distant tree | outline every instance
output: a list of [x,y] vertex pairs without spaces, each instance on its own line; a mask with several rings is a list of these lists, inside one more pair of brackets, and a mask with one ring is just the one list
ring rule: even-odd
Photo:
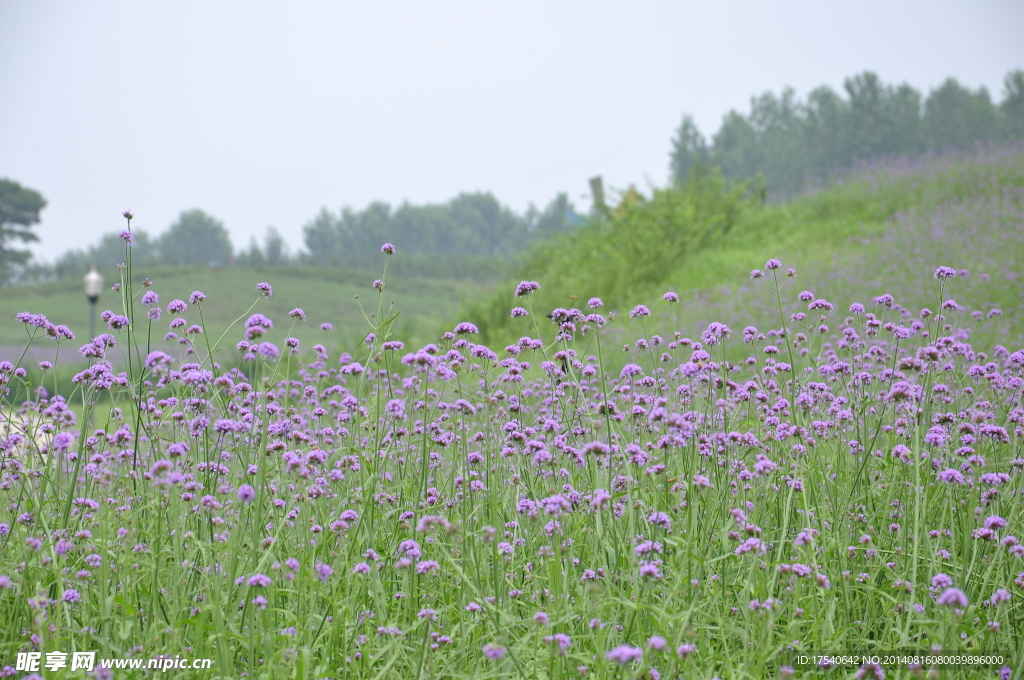
[[[266,266],[275,267],[288,264],[290,258],[286,242],[280,234],[274,227],[269,226],[263,240],[263,248],[258,243],[255,236],[250,237],[250,242],[248,248],[239,252],[235,258],[235,265],[241,267],[259,267]],[[327,226],[328,236],[326,240],[329,248],[333,247],[333,243],[335,239],[333,217],[328,214]],[[310,258],[319,263],[324,264],[328,258]]]
[[762,149],[759,144],[757,132],[749,120],[737,111],[730,111],[725,117],[720,128],[713,138],[713,163],[721,168],[724,177],[747,177],[754,176],[763,169]]
[[707,162],[708,158],[707,142],[690,115],[684,115],[683,119],[672,142],[671,161],[672,176],[677,179],[684,179],[693,167]]
[[342,252],[341,248],[342,234],[336,217],[324,206],[314,218],[303,227],[303,237],[309,260],[316,264],[325,265],[336,265],[340,263]]
[[267,229],[264,239],[264,251],[267,264],[272,267],[280,266],[287,263],[288,259],[287,245],[280,233],[273,227],[270,226]]
[[524,217],[534,238],[544,238],[553,234],[570,231],[585,223],[586,219],[575,212],[575,208],[566,193],[560,193],[540,212],[531,203]]
[[392,215],[391,205],[382,201],[373,201],[364,210],[358,212],[346,207],[341,210],[339,217],[335,222],[334,230],[337,239],[333,251],[336,258],[359,259],[374,255],[384,241],[400,242],[403,248],[410,248],[411,244],[407,247],[402,238],[395,238],[395,234],[388,230]]
[[850,142],[846,128],[846,122],[849,116],[849,103],[828,86],[821,86],[809,92],[805,109],[804,140],[806,147],[806,176],[822,177],[835,167],[839,159],[844,159],[843,163],[848,162],[850,157]]
[[856,159],[903,155],[919,150],[920,93],[906,85],[896,88],[883,84],[875,72],[866,72],[845,80],[844,87],[848,96],[849,108],[844,134],[848,146],[843,154],[833,162],[844,164]]
[[158,249],[161,261],[180,266],[190,265],[223,266],[228,264],[232,250],[229,234],[221,222],[199,209],[194,209],[182,213],[179,218],[158,240]]
[[251,236],[248,248],[240,251],[235,258],[235,265],[239,267],[248,268],[260,267],[264,265],[266,260],[263,252],[256,240],[255,236]]
[[[94,265],[102,272],[115,268],[126,259],[125,244],[115,231],[101,236],[99,241],[83,250],[69,250],[58,257],[54,265],[56,276],[61,277],[75,277],[84,275]],[[134,241],[132,248],[133,261],[135,265],[147,265],[157,261],[155,244],[149,234],[143,230],[133,229]]]
[[[790,186],[802,184],[806,170],[804,138],[804,121],[801,107],[792,88],[785,88],[780,97],[767,93],[752,100],[749,119],[756,132],[760,149],[759,155],[760,169],[765,176],[773,178],[775,185]],[[744,176],[753,176],[755,172]]]
[[1000,108],[1004,121],[1007,136],[1014,139],[1024,138],[1024,70],[1019,69],[1008,73],[1004,81],[1004,88],[1003,99]]
[[769,92],[751,99],[749,114],[730,111],[706,148],[690,117],[685,117],[672,143],[669,168],[676,181],[693,171],[702,158],[721,170],[723,178],[734,180],[761,176],[766,189],[774,193],[792,193],[808,182],[848,168],[856,161],[889,156],[912,156],[929,149],[963,148],[981,142],[1024,137],[1024,71],[1017,70],[1006,76],[1004,98],[997,108],[983,87],[974,92],[949,79],[922,101],[922,94],[907,84],[887,85],[870,70],[844,80],[844,96],[825,86],[814,89],[802,103],[788,87],[779,96]]
[[924,136],[924,124],[921,118],[922,103],[921,93],[905,83],[890,91],[887,106],[890,119],[889,128],[889,144],[899,155],[910,155],[919,153],[926,149],[927,141]]
[[449,221],[458,237],[458,242],[451,244],[451,254],[478,255],[504,257],[525,247],[528,239],[527,226],[523,219],[504,206],[490,192],[476,192],[474,193],[463,193],[450,200],[445,207]]
[[[380,234],[374,241],[386,241],[395,243],[409,252],[433,254],[441,253],[454,254],[457,250],[469,245],[466,241],[467,236],[465,232],[460,233],[459,226],[452,219],[444,205],[433,205],[417,206],[403,202],[386,222],[373,223],[373,214],[369,214],[362,233],[366,235],[373,233]],[[358,247],[360,252],[372,253],[372,242],[361,242]]]
[[966,147],[979,141],[988,141],[994,139],[999,135],[998,110],[992,102],[987,90],[983,87],[974,92],[961,85],[954,78],[949,78],[938,88],[932,91],[925,102],[924,121],[930,147],[936,149],[947,147],[960,148]]
[[23,243],[38,242],[38,237],[31,228],[40,221],[39,214],[46,205],[45,199],[36,191],[22,186],[14,181],[0,178],[0,287],[9,283],[18,267],[24,265],[31,257],[31,251],[12,248],[9,244],[15,240]]
[[519,215],[499,203],[492,194],[484,192],[460,194],[444,204],[416,205],[405,203],[395,208],[384,202],[373,202],[360,212],[344,207],[337,216],[324,209],[304,227],[304,243],[308,252],[307,259],[320,264],[355,264],[367,258],[378,256],[381,243],[392,242],[406,253],[447,257],[472,256],[504,257],[525,248],[532,237],[529,219]]

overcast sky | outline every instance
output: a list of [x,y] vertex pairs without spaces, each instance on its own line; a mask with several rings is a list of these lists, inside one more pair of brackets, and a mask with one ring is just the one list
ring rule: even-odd
[[0,175],[38,190],[47,198],[37,251],[45,259],[123,227],[120,212],[129,207],[137,215],[133,225],[159,234],[185,209],[199,207],[224,221],[238,247],[274,224],[294,247],[301,245],[301,226],[323,206],[363,208],[371,200],[441,202],[463,191],[490,191],[516,211],[544,203],[563,190],[585,209],[588,178],[599,173],[613,189],[667,182],[670,139],[685,112],[692,114],[705,135],[714,131],[728,109],[746,110],[751,95],[792,85],[800,95],[823,83],[840,89],[843,78],[870,68],[886,82],[906,82],[926,92],[951,75],[1000,99],[1004,75],[1024,65],[1024,3],[1019,0],[803,2],[401,2],[113,2],[0,0]]

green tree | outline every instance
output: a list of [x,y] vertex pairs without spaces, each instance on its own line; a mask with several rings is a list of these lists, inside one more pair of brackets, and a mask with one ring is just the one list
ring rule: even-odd
[[[797,101],[795,91],[791,88],[785,88],[780,97],[767,93],[752,100],[749,118],[757,136],[760,149],[758,170],[772,181],[766,188],[772,190],[802,186],[807,171],[806,150],[803,141],[805,124],[802,105]],[[748,173],[748,177],[758,173]]]
[[333,251],[338,256],[352,260],[374,255],[385,241],[399,241],[403,248],[411,249],[412,245],[406,246],[401,238],[395,239],[394,234],[387,233],[392,214],[391,205],[382,201],[373,201],[363,211],[358,212],[346,207],[342,209],[334,228],[338,238]]
[[907,84],[888,85],[870,70],[846,79],[842,95],[823,85],[809,93],[805,101],[799,101],[790,87],[778,95],[769,92],[751,99],[749,114],[730,110],[707,147],[690,118],[685,116],[674,140],[670,155],[671,172],[676,181],[692,172],[702,158],[722,171],[722,177],[733,180],[762,176],[764,187],[774,192],[793,193],[810,181],[816,182],[848,169],[856,162],[880,157],[913,156],[927,150],[965,147],[981,142],[1024,137],[1024,71],[1016,70],[1006,76],[1003,102],[997,107],[983,87],[974,92],[950,78],[923,100],[921,93]]
[[473,193],[463,193],[450,200],[445,207],[449,220],[459,240],[450,246],[452,253],[505,257],[524,248],[529,240],[526,222],[507,207],[501,205],[494,195],[488,192],[477,192]]
[[804,140],[806,147],[806,176],[823,178],[837,165],[837,159],[845,159],[844,163],[850,159],[850,143],[847,138],[846,121],[849,115],[849,104],[829,86],[821,86],[809,92],[805,108]]
[[[254,236],[250,237],[250,243],[247,249],[241,251],[236,255],[235,262],[238,267],[259,267],[266,266],[275,267],[287,264],[290,259],[286,242],[277,230],[269,225],[263,240],[264,245],[262,249]],[[327,242],[333,245],[335,238],[333,231],[333,218],[328,214],[327,228],[329,233]],[[328,263],[324,260],[319,258],[315,260],[319,263]]]
[[267,230],[264,240],[264,251],[267,264],[272,267],[275,267],[287,264],[289,258],[287,245],[280,233],[273,227],[270,226]]
[[848,146],[844,153],[834,160],[835,165],[844,165],[854,160],[886,156],[898,156],[918,152],[920,148],[920,93],[905,84],[898,87],[886,86],[874,72],[865,72],[845,80],[844,87],[848,95],[849,109],[844,134]]
[[[112,270],[116,270],[117,264],[125,262],[125,243],[115,231],[102,235],[98,242],[83,250],[69,250],[58,257],[54,265],[55,273],[58,277],[76,277],[84,275],[93,266],[106,275]],[[133,229],[134,241],[132,248],[133,260],[136,265],[152,264],[157,260],[155,244],[149,234],[143,230]]]
[[530,231],[533,238],[545,238],[552,235],[570,231],[582,225],[587,220],[575,212],[575,207],[569,199],[567,193],[560,193],[540,212],[531,204],[526,213],[525,217]]
[[0,178],[0,286],[8,284],[19,267],[28,262],[32,255],[31,251],[13,248],[9,245],[17,240],[23,243],[38,242],[38,237],[31,228],[40,221],[39,214],[46,205],[45,199],[36,191],[22,186],[18,183],[11,180]]
[[[460,194],[444,204],[415,205],[406,202],[394,209],[385,202],[373,202],[360,212],[344,207],[337,216],[324,209],[304,227],[304,240],[309,260],[322,264],[358,265],[367,258],[378,257],[381,243],[392,242],[406,253],[426,256],[457,257],[469,256],[506,257],[525,248],[533,238],[531,218],[520,216],[498,202],[492,194],[485,192]],[[567,204],[567,198],[561,210],[563,218]]]
[[339,220],[324,206],[313,219],[303,227],[303,233],[304,243],[308,251],[308,257],[313,263],[323,265],[337,265],[341,262],[342,253],[341,244],[343,236],[340,227]]
[[158,240],[158,249],[160,258],[163,262],[180,266],[192,265],[223,266],[228,264],[232,250],[229,234],[221,222],[199,209],[182,212],[179,218]]
[[719,130],[713,137],[713,163],[721,169],[723,176],[730,178],[755,176],[763,167],[762,149],[759,143],[757,131],[746,117],[735,111],[730,111],[725,117]]
[[989,141],[999,136],[998,110],[992,102],[987,90],[983,87],[974,92],[961,85],[954,78],[949,78],[938,88],[931,92],[925,103],[925,112],[924,119],[930,148],[939,149],[946,147],[963,148],[980,141]]
[[1004,81],[1004,98],[1000,105],[1000,109],[1003,116],[1007,136],[1014,139],[1024,138],[1024,70],[1018,69],[1007,74]]
[[247,268],[255,268],[263,266],[266,260],[263,252],[256,240],[255,236],[251,236],[248,248],[240,251],[235,258],[235,264],[240,267]]
[[685,178],[693,167],[704,164],[708,161],[708,150],[706,140],[694,122],[692,116],[684,115],[683,119],[672,142],[671,161],[671,170],[673,178],[680,180]]

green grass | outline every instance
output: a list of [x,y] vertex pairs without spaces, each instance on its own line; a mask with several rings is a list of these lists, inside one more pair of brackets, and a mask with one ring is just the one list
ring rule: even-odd
[[[537,280],[543,288],[531,298],[535,310],[542,314],[555,307],[582,307],[591,296],[604,299],[607,311],[627,312],[638,302],[662,307],[661,294],[672,289],[683,298],[657,332],[696,335],[711,321],[769,324],[775,311],[751,294],[750,272],[772,258],[782,258],[817,295],[871,304],[873,296],[889,292],[907,309],[935,304],[933,295],[920,281],[940,264],[970,270],[974,275],[959,283],[958,301],[975,309],[1002,308],[1001,323],[1015,339],[1024,334],[1024,322],[1017,309],[1024,290],[1024,217],[1024,147],[1018,146],[884,165],[862,171],[843,182],[784,203],[763,205],[720,184],[664,190],[608,222],[586,227],[547,247],[541,247],[521,263],[519,277],[507,280],[489,300],[472,300],[463,315],[478,322],[491,343],[499,346],[521,335],[523,325],[509,318],[509,309],[518,303],[511,294],[518,279]],[[787,300],[787,312],[799,311],[794,300]]]
[[[265,281],[273,285],[274,297],[260,302],[256,310],[271,318],[276,327],[264,338],[280,344],[287,335],[295,336],[306,346],[319,342],[355,352],[368,327],[355,297],[373,300],[371,313],[376,311],[376,293],[371,284],[380,274],[315,267],[294,267],[259,270],[156,267],[135,269],[137,282],[148,276],[153,282],[152,289],[159,294],[161,308],[175,298],[187,300],[192,291],[201,290],[208,296],[202,307],[207,331],[215,339],[258,298],[256,283]],[[52,323],[69,325],[78,335],[75,341],[67,343],[76,349],[88,336],[88,306],[79,280],[63,279],[48,283],[6,289],[0,300],[0,359],[14,360],[27,337],[21,324],[7,323],[21,310],[45,314]],[[443,322],[455,316],[466,298],[488,292],[493,284],[474,280],[392,277],[385,289],[386,298],[400,298],[403,312],[394,325],[408,341],[432,341],[445,329]],[[108,308],[120,313],[118,295],[108,289],[119,277],[118,271],[102,271],[107,286],[98,303],[97,312]],[[170,317],[165,311],[162,321],[154,324],[153,338],[161,347]],[[306,312],[306,321],[292,322],[287,313],[297,306]],[[226,339],[230,348],[244,336],[240,325]],[[193,309],[185,314],[190,324],[201,322]],[[333,330],[325,333],[318,328],[323,321],[333,324]],[[97,321],[97,333],[105,331],[104,323]]]

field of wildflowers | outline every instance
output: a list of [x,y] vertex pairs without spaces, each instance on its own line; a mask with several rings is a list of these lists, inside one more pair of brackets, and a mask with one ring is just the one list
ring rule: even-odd
[[[355,295],[366,296],[367,282],[379,275],[379,263],[375,261],[364,271],[299,265],[264,269],[151,266],[144,267],[145,275],[159,282],[161,297],[187,299],[192,290],[217,291],[207,302],[203,317],[211,328],[224,328],[251,304],[250,294],[255,280],[273,280],[276,295],[260,304],[263,313],[275,319],[283,319],[299,299],[310,317],[331,321],[333,328],[325,333],[318,325],[298,324],[290,330],[288,324],[269,329],[265,338],[280,345],[289,332],[309,346],[319,342],[335,346],[350,347],[362,340],[364,322],[353,300]],[[451,267],[447,278],[407,275],[395,267],[387,295],[402,300],[403,312],[393,325],[403,338],[420,338],[422,343],[436,338],[443,328],[442,320],[458,316],[460,302],[495,287],[495,282],[453,277],[453,272],[463,276],[463,269]],[[76,330],[88,329],[88,317],[79,276],[39,284],[18,286],[0,297],[0,317],[9,321],[0,325],[0,360],[15,360],[24,344],[25,334],[21,325],[8,323],[15,314],[26,309],[73,325]],[[118,305],[118,296],[105,289],[99,300],[99,310]],[[36,360],[53,359],[52,347],[37,346],[28,353]],[[101,268],[101,273],[108,281],[107,287],[119,279],[117,268]],[[61,351],[63,362],[69,365],[77,350],[70,344]],[[60,383],[66,383],[71,376],[62,372]],[[160,350],[172,344],[158,342]]]
[[[1020,677],[1024,666],[1024,545],[1021,541],[1024,350],[971,343],[972,318],[956,301],[961,279],[949,265],[913,273],[934,302],[909,310],[887,293],[868,299],[825,299],[802,289],[788,266],[774,259],[750,274],[751,291],[779,311],[771,326],[734,328],[712,321],[698,334],[650,332],[680,298],[670,291],[653,311],[643,304],[612,319],[597,297],[577,308],[533,309],[538,282],[520,282],[509,315],[521,324],[521,339],[503,348],[478,344],[477,326],[465,321],[425,347],[407,347],[392,331],[396,310],[385,301],[387,262],[396,249],[386,243],[375,308],[364,310],[370,331],[358,356],[263,338],[272,324],[316,324],[300,308],[274,320],[257,311],[274,290],[262,282],[251,291],[255,303],[220,337],[203,327],[204,292],[166,301],[132,271],[129,230],[119,307],[103,314],[108,329],[80,346],[90,365],[75,376],[73,393],[51,396],[45,379],[55,368],[0,363],[0,385],[34,397],[2,409],[13,430],[0,443],[0,667],[21,650],[99,650],[106,656],[181,654],[215,659],[205,678],[624,678],[925,677],[930,666],[860,664],[825,670],[796,662],[800,654],[922,652],[1002,654],[1003,663],[937,671],[927,677]],[[70,329],[28,312],[17,315],[36,343],[76,340]],[[175,353],[151,349],[168,332],[180,341]]]

